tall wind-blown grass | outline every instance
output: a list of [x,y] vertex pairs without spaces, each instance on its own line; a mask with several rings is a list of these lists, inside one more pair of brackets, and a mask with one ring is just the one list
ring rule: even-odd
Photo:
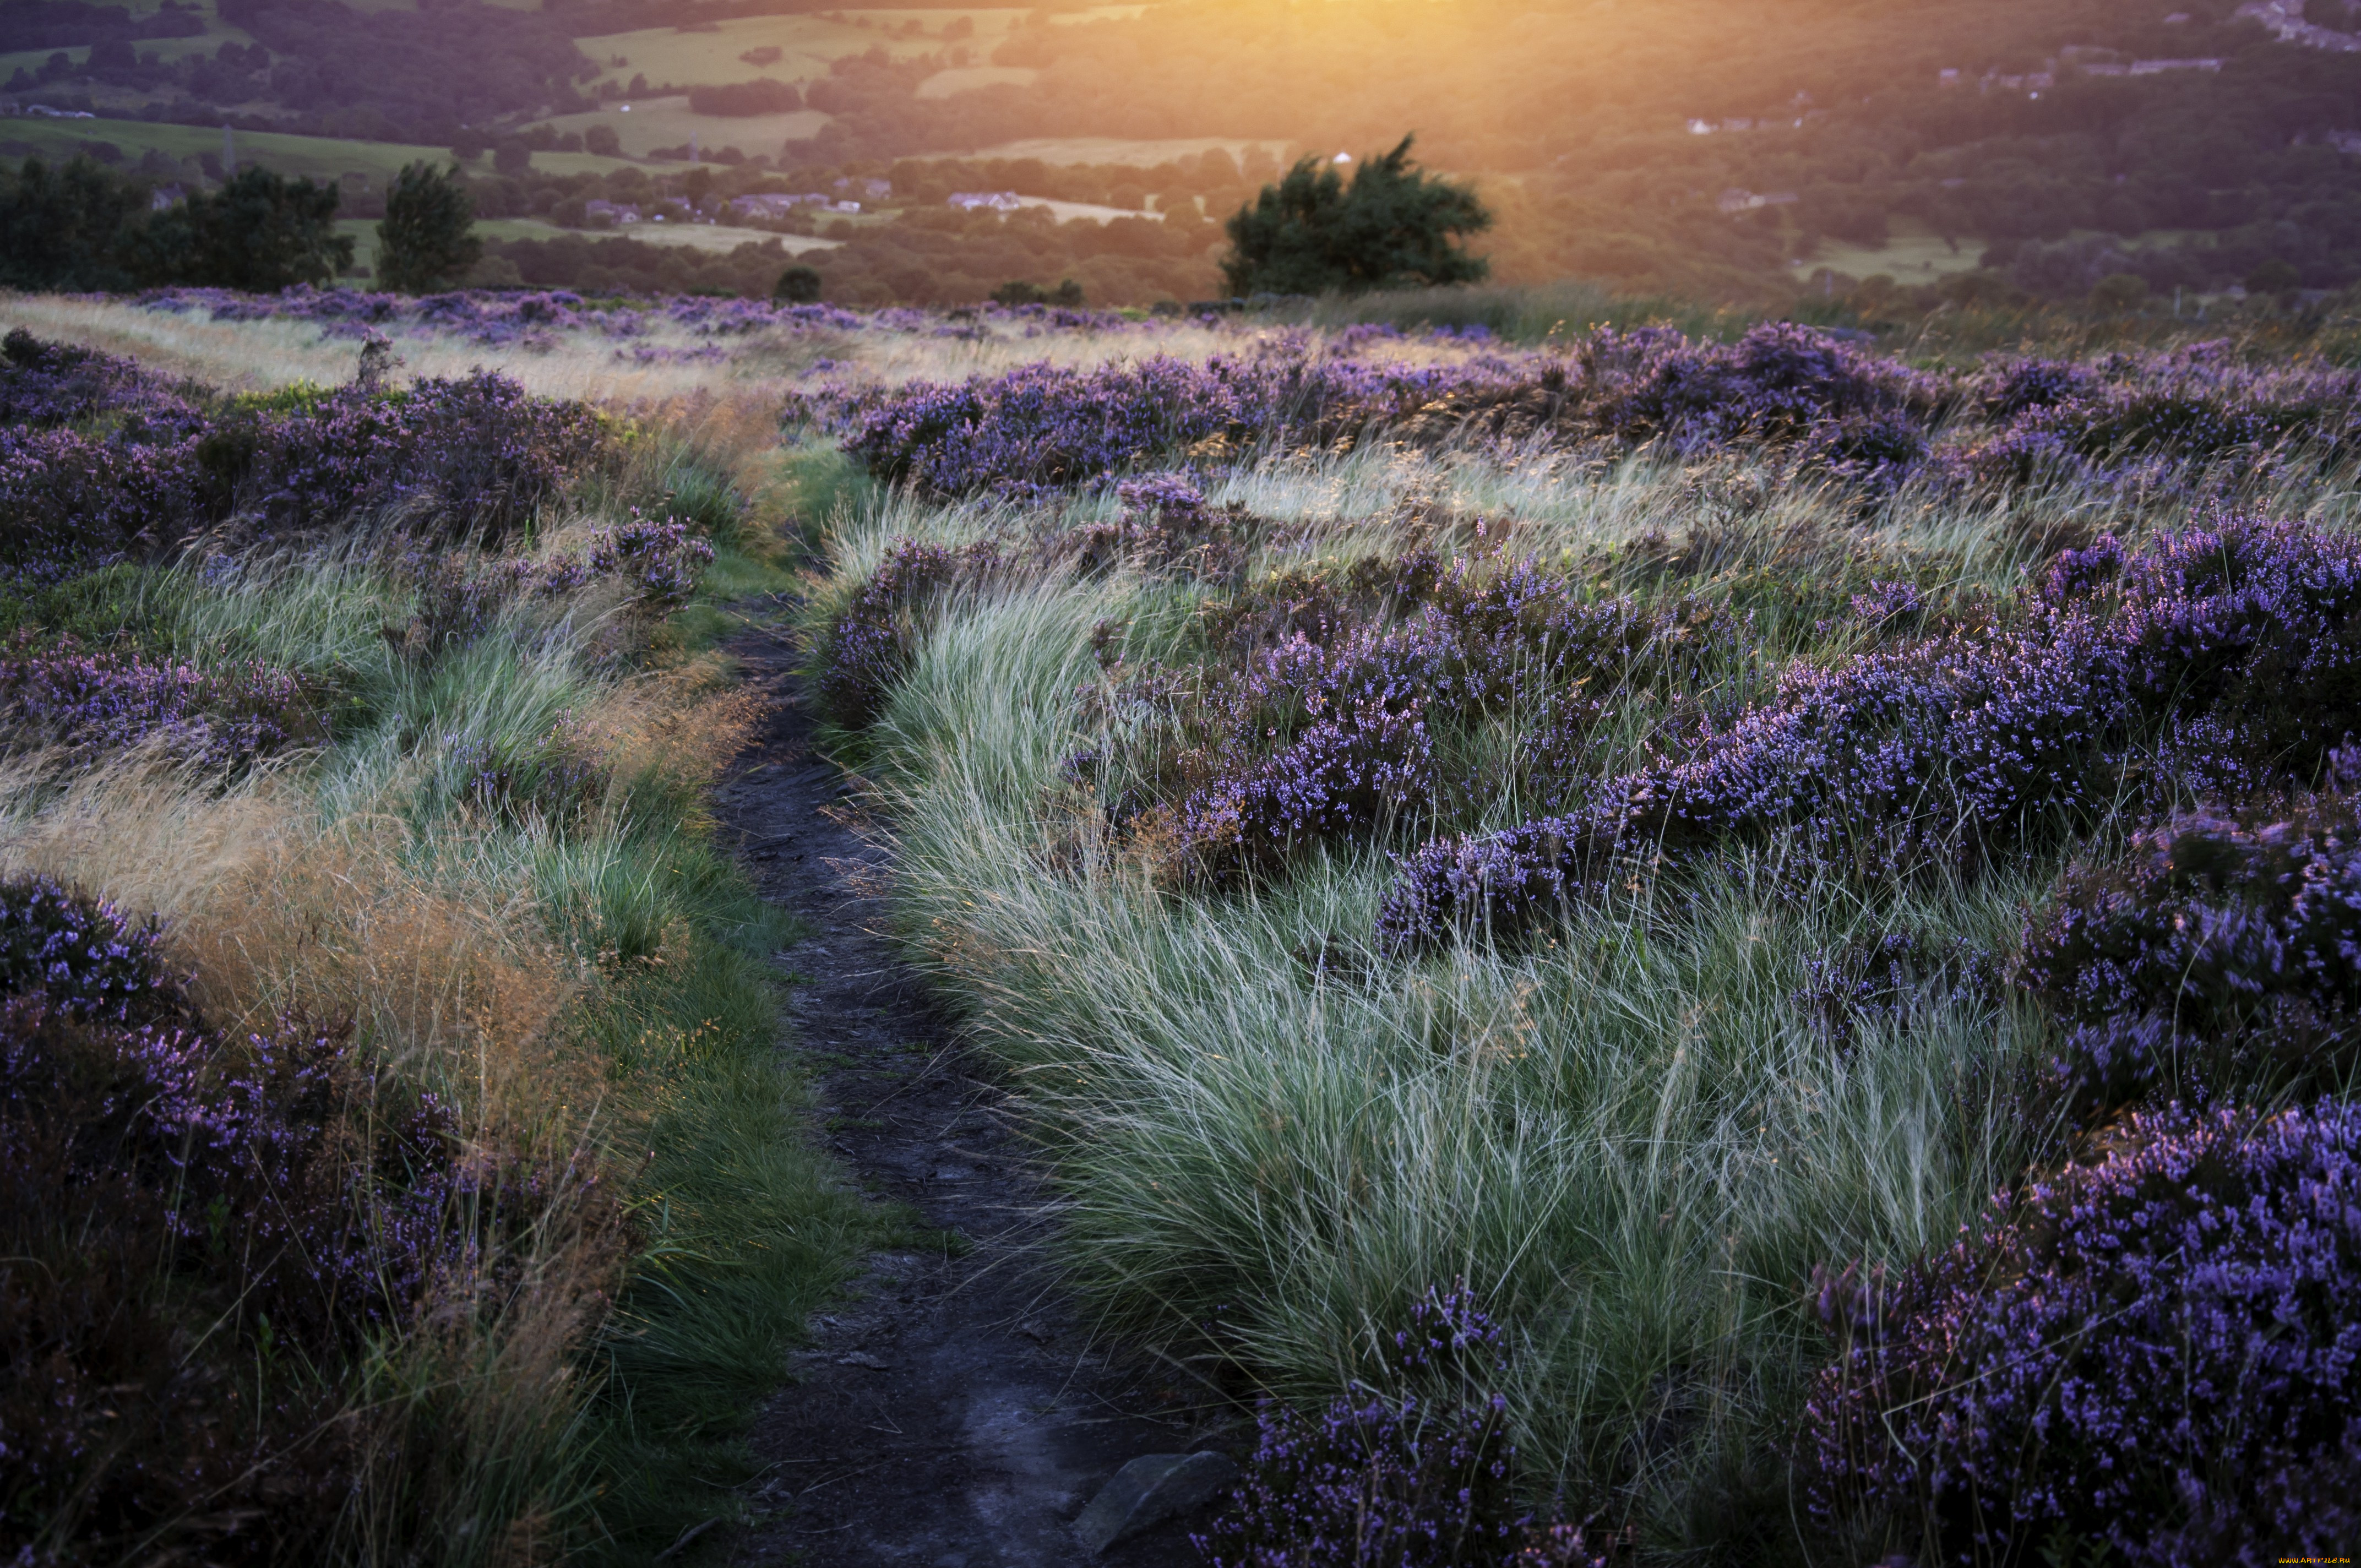
[[[871,720],[844,741],[874,782],[877,831],[892,846],[896,918],[910,949],[1014,1073],[1056,1168],[1068,1272],[1115,1324],[1240,1386],[1312,1404],[1350,1387],[1409,1395],[1392,1338],[1423,1292],[1461,1280],[1506,1335],[1505,1419],[1535,1505],[1627,1524],[1666,1559],[1767,1562],[1802,1552],[1791,1465],[1795,1424],[1828,1344],[1808,1305],[1816,1269],[1900,1269],[1976,1225],[1988,1200],[2066,1147],[2075,1130],[2031,1085],[2056,1045],[2051,1025],[2023,995],[1986,982],[1939,986],[1835,1024],[1812,981],[1839,955],[1893,940],[2005,955],[2070,850],[2045,847],[1963,873],[1867,880],[1795,848],[1737,849],[1691,881],[1643,881],[1571,901],[1535,942],[1466,940],[1406,958],[1377,941],[1378,907],[1399,872],[1380,841],[1301,847],[1283,872],[1208,890],[1179,879],[1117,763],[1161,722],[1132,672],[1206,658],[1198,611],[1290,568],[1322,575],[1425,548],[1482,577],[1532,561],[1599,596],[1734,613],[1738,642],[1697,699],[1719,714],[1773,696],[1781,671],[1876,646],[1853,597],[1896,577],[1970,618],[2018,591],[2061,541],[2174,531],[2213,513],[2236,481],[2158,495],[2064,483],[1995,494],[1915,481],[1875,501],[1725,452],[1691,459],[1465,445],[1422,453],[1366,440],[1357,448],[1195,468],[1206,516],[1237,506],[1246,554],[1224,584],[1119,566],[1092,571],[1047,541],[1115,516],[1112,498],[1055,500],[1032,512],[884,494],[841,505],[824,532],[805,626],[822,660],[862,586],[907,541],[999,553],[895,613],[902,663]],[[2350,473],[2334,467],[2237,498],[2260,511],[2350,525]],[[1628,768],[1661,731],[1603,728],[1593,765]],[[1471,826],[1506,828],[1534,812],[1504,783]],[[2103,850],[2123,832],[2103,801],[2079,847]],[[1647,692],[1592,693],[1644,708]]]
[[[0,887],[59,884],[162,922],[161,961],[188,1023],[230,1058],[241,1039],[321,1030],[338,1051],[324,1149],[424,1117],[412,1161],[346,1190],[362,1227],[430,1262],[416,1283],[388,1283],[383,1310],[298,1345],[269,1290],[222,1305],[204,1294],[205,1241],[246,1222],[219,1212],[165,1241],[158,1273],[122,1311],[220,1311],[203,1376],[245,1380],[257,1422],[238,1493],[184,1498],[137,1491],[142,1514],[111,1522],[0,1496],[0,1539],[67,1561],[94,1550],[203,1551],[214,1560],[474,1564],[649,1560],[708,1520],[738,1517],[745,1421],[779,1381],[804,1320],[886,1230],[807,1137],[800,1085],[780,1065],[772,957],[792,935],[713,842],[702,791],[757,715],[688,615],[667,620],[583,560],[630,508],[688,510],[756,584],[784,582],[728,452],[730,412],[706,400],[617,430],[622,455],[543,507],[513,554],[423,551],[396,519],[357,518],[277,543],[206,540],[175,559],[128,562],[5,598],[12,652],[41,669],[266,669],[285,673],[291,743],[224,763],[181,740],[192,719],[175,718],[130,749],[95,754],[72,728],[27,722],[0,761]],[[165,1442],[195,1420],[176,1382],[148,1393]],[[79,1462],[84,1496],[134,1496],[104,1452]],[[445,1163],[447,1196],[418,1211],[421,1149]],[[719,625],[729,612],[709,597],[691,609]]]

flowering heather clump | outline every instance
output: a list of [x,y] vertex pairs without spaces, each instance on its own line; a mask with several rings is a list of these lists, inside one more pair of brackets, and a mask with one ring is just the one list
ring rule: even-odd
[[0,881],[0,996],[40,992],[61,1015],[126,1025],[149,1023],[179,1012],[179,993],[163,968],[160,953],[161,927],[153,916],[136,921],[104,900],[93,899],[41,876]]
[[[1555,749],[1576,748],[1609,695],[1635,682],[1664,687],[1692,674],[1712,641],[1712,630],[1686,607],[1654,612],[1579,600],[1558,580],[1524,563],[1478,585],[1460,571],[1436,576],[1430,560],[1385,565],[1394,604],[1425,602],[1406,624],[1328,625],[1249,653],[1240,668],[1210,670],[1180,717],[1180,751],[1173,765],[1188,788],[1160,824],[1191,873],[1218,882],[1276,868],[1301,847],[1365,837],[1387,825],[1477,809],[1504,781],[1447,781],[1471,799],[1444,801],[1434,756],[1445,727],[1471,725],[1488,713],[1517,711],[1532,728],[1532,762],[1545,784]],[[1239,622],[1225,613],[1218,622],[1234,633]]]
[[481,370],[459,380],[422,380],[399,392],[373,396],[347,387],[329,393],[314,411],[254,411],[216,426],[198,452],[208,471],[227,485],[239,510],[254,512],[274,526],[311,527],[369,511],[394,512],[416,532],[449,540],[504,538],[596,456],[604,441],[598,419],[586,406],[531,397],[513,380]]
[[2116,761],[2122,701],[2119,661],[2088,620],[2059,616],[2022,631],[1965,630],[1846,660],[1831,668],[1799,666],[1783,682],[1780,698],[1703,736],[1691,753],[1608,782],[1577,811],[1483,838],[1437,841],[1410,856],[1379,913],[1379,938],[1395,948],[1415,948],[1465,930],[1513,938],[1576,897],[1620,877],[1698,864],[1727,844],[1765,844],[1781,836],[1817,861],[1881,875],[1931,861],[1960,863],[2072,818],[2103,799]]
[[906,665],[916,641],[916,616],[945,590],[994,571],[1001,563],[998,547],[987,540],[959,549],[917,541],[897,540],[829,627],[819,651],[818,685],[822,711],[835,723],[852,730],[867,725]]
[[884,480],[912,482],[939,496],[1106,481],[1143,463],[1213,440],[1247,446],[1268,436],[1326,442],[1410,413],[1471,378],[1498,380],[1498,371],[1477,368],[1412,368],[1279,354],[1251,358],[1216,356],[1199,365],[1162,356],[1079,371],[1038,363],[951,387],[917,381],[890,392],[856,394],[844,403],[845,450]]
[[162,388],[133,362],[79,346],[43,343],[20,327],[0,339],[0,426],[54,426],[116,414],[153,435],[166,430],[181,434],[190,433],[200,416],[185,399]]
[[314,1556],[351,1493],[363,1454],[337,1379],[373,1337],[408,1323],[446,1292],[471,1290],[494,1249],[519,1235],[547,1178],[467,1154],[448,1113],[433,1098],[374,1081],[352,1052],[348,1031],[289,1025],[240,1040],[206,1031],[158,964],[155,927],[38,878],[0,881],[0,1552],[65,1550],[132,1532],[203,1551],[206,1560],[259,1563]]
[[194,440],[158,445],[100,440],[71,430],[0,427],[0,574],[26,585],[45,585],[179,541],[208,516],[207,485],[198,464]]
[[692,532],[688,524],[672,518],[660,522],[642,518],[633,507],[631,521],[594,533],[588,559],[590,571],[628,579],[631,585],[630,603],[636,610],[660,618],[680,609],[694,593],[699,572],[715,558],[713,545]]
[[1389,946],[1411,949],[1470,929],[1512,938],[1576,894],[1645,870],[1680,869],[1730,845],[1784,841],[1818,863],[1883,875],[1931,862],[1970,867],[1989,853],[2053,834],[2138,781],[2126,771],[2138,734],[2153,737],[2185,782],[2253,789],[2273,779],[2308,781],[2331,749],[2361,723],[2361,543],[2301,524],[2228,521],[2155,543],[2125,565],[2122,588],[2109,603],[2088,599],[2112,561],[2105,543],[2059,566],[2017,627],[1955,630],[1823,667],[1799,664],[1783,683],[1779,698],[1700,737],[1687,753],[1607,782],[1578,810],[1482,839],[1439,840],[1411,856],[1380,914],[1379,935]]
[[2361,540],[2300,523],[2234,520],[2158,540],[2126,562],[2114,635],[2127,655],[2130,690],[2145,712],[2168,730],[2195,718],[2218,717],[2228,729],[2225,737],[2209,737],[2209,750],[2253,760],[2257,784],[2263,767],[2307,782],[2331,750],[2361,731]]
[[2016,977],[2071,1026],[2061,1070],[2081,1100],[2103,1108],[2169,1082],[2183,1097],[2270,1078],[2280,1087],[2330,1088],[2346,1080],[2361,1053],[2361,839],[2351,801],[2331,796],[2274,821],[2200,812],[2136,838],[2125,864],[2075,869],[2027,931]]
[[1767,323],[1752,329],[1735,345],[1694,344],[1670,329],[1600,330],[1585,342],[1579,356],[1588,386],[1588,423],[1627,443],[1662,438],[1683,453],[1741,439],[1775,442],[1797,441],[1831,423],[1923,411],[1935,400],[1931,385],[1892,362],[1879,360],[1839,340],[1794,323]]
[[[213,417],[153,389],[122,389],[112,370],[100,377],[107,407],[78,393],[39,391],[69,417],[107,415],[108,429],[48,428],[27,422],[0,425],[0,573],[22,584],[47,585],[125,557],[158,555],[230,516],[248,516],[274,528],[313,528],[372,512],[397,513],[412,530],[445,538],[502,538],[598,455],[605,441],[597,415],[581,404],[531,398],[514,382],[489,372],[381,393],[348,386],[313,399],[280,399]],[[78,352],[25,340],[16,347],[36,367],[67,366],[42,384],[71,382]]]
[[1840,1043],[1849,1041],[1861,1023],[1872,1021],[1899,1022],[1926,1008],[1983,1000],[1994,993],[1999,977],[1991,955],[1969,942],[1897,931],[1806,960],[1805,982],[1794,1000],[1825,1036]]
[[2345,1551],[2361,1527],[2361,1109],[2325,1102],[2264,1120],[2235,1109],[2199,1118],[2176,1110],[2132,1118],[2098,1165],[2070,1168],[1996,1202],[1984,1228],[1893,1285],[1822,1302],[1845,1347],[1819,1379],[1802,1422],[1812,1508],[1825,1521],[1865,1508],[1923,1526],[1929,1558],[1961,1564],[2041,1563],[2047,1552],[2103,1547],[2124,1564],[2246,1563]]
[[1396,1406],[1376,1399],[1336,1398],[1316,1420],[1273,1403],[1262,1408],[1258,1444],[1232,1507],[1195,1543],[1214,1568],[1487,1568],[1510,1557],[1527,1538],[1532,1516],[1519,1508],[1510,1485],[1513,1449],[1499,1433],[1506,1402],[1485,1388],[1503,1365],[1499,1332],[1463,1285],[1442,1294],[1431,1288],[1413,1308],[1411,1326],[1395,1336],[1398,1368],[1411,1382],[1444,1385],[1450,1391],[1429,1400],[1413,1394]]
[[299,676],[255,663],[207,671],[187,663],[157,663],[134,656],[82,653],[68,647],[48,652],[0,658],[0,713],[27,732],[87,755],[155,740],[179,757],[216,766],[244,764],[290,744],[317,740],[324,734],[310,693]]

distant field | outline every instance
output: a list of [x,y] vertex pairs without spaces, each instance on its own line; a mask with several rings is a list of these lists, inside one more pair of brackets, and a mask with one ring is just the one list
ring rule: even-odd
[[[641,73],[652,83],[687,86],[742,82],[759,77],[800,82],[826,74],[832,60],[882,46],[895,60],[964,45],[976,60],[984,60],[1027,14],[1020,9],[980,9],[972,12],[844,13],[880,18],[878,25],[863,27],[814,15],[743,17],[719,22],[715,31],[683,32],[671,27],[577,38],[578,48],[606,71],[604,79],[621,86]],[[973,19],[973,35],[952,45],[940,38],[941,29],[961,14]],[[782,58],[759,67],[741,59],[741,53],[760,48],[778,48]],[[917,20],[927,30],[926,37],[888,37],[906,20]],[[628,63],[612,65],[618,55]]]
[[478,231],[488,238],[544,240],[570,233],[582,232],[594,240],[622,236],[647,245],[683,247],[724,254],[742,244],[777,240],[792,255],[835,248],[843,242],[818,237],[778,235],[763,230],[717,224],[644,223],[608,231],[568,231],[533,220],[505,220],[478,224]]
[[690,112],[686,95],[630,100],[627,112],[621,104],[590,113],[558,116],[544,123],[563,133],[603,126],[614,128],[625,155],[643,158],[651,149],[683,146],[693,134],[704,151],[731,145],[749,154],[776,155],[785,140],[810,138],[831,118],[818,111],[738,117],[699,115]]
[[[743,243],[778,239],[787,253],[797,256],[835,248],[843,242],[818,237],[774,235],[764,231],[730,225],[692,224],[642,224],[614,231],[571,231],[534,219],[479,220],[474,232],[485,241],[549,240],[577,234],[595,241],[622,236],[651,246],[683,247],[724,254]],[[355,239],[355,264],[375,273],[377,266],[377,221],[348,219],[336,222],[337,232]],[[367,288],[371,280],[346,280]]]
[[938,99],[984,87],[1002,84],[1028,85],[1040,74],[1037,69],[1023,67],[973,66],[942,70],[921,82],[917,90],[917,96],[922,99]]
[[[52,159],[71,158],[83,142],[111,142],[134,161],[151,148],[179,160],[221,151],[223,132],[217,127],[183,126],[120,119],[54,120],[27,116],[0,121],[0,156],[22,157],[26,148]],[[381,189],[404,164],[416,159],[449,161],[448,148],[243,131],[234,134],[236,154],[241,161],[251,159],[285,175],[335,180],[349,172],[366,175],[373,188]],[[628,166],[627,160],[585,154],[535,153],[534,166],[558,173],[600,172]]]
[[1890,222],[1890,238],[1885,247],[1875,249],[1841,241],[1824,240],[1811,255],[1799,260],[1792,269],[1798,278],[1807,278],[1823,267],[1857,279],[1884,274],[1902,283],[1925,283],[1950,274],[1974,270],[1987,241],[1960,236],[1956,249],[1916,220],[1898,216]]
[[1283,161],[1290,144],[1286,142],[1222,137],[1140,140],[1098,137],[1068,137],[1013,141],[967,153],[935,154],[976,160],[1036,159],[1059,165],[1123,165],[1146,168],[1221,148],[1235,158],[1250,148],[1264,147]]
[[1060,223],[1081,219],[1103,223],[1124,217],[1143,217],[1161,222],[1166,214],[1154,211],[1137,211],[1106,205],[1026,197],[1025,205],[1048,208]]

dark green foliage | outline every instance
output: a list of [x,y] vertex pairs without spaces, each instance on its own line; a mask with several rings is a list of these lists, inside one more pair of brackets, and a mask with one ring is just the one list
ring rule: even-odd
[[774,301],[791,303],[815,303],[820,297],[822,280],[819,273],[810,266],[799,264],[787,269],[781,274],[772,294]]
[[1044,290],[1026,280],[1012,280],[993,291],[990,297],[994,302],[1012,307],[1038,304],[1049,304],[1067,308],[1080,308],[1085,302],[1082,287],[1072,279],[1066,279],[1054,290]]
[[475,204],[456,164],[441,171],[423,160],[404,165],[388,194],[386,216],[379,225],[378,278],[385,289],[408,292],[430,292],[456,283],[481,255],[481,243],[472,235]]
[[1389,154],[1360,163],[1349,186],[1334,169],[1309,156],[1299,161],[1278,185],[1265,187],[1255,205],[1241,209],[1225,225],[1234,249],[1223,264],[1224,282],[1232,294],[1359,292],[1379,288],[1475,282],[1488,275],[1488,261],[1466,255],[1460,237],[1489,228],[1493,219],[1470,185],[1455,184],[1420,170],[1409,156],[1415,137],[1406,137]]
[[147,191],[82,156],[54,170],[38,157],[27,159],[15,174],[0,168],[0,286],[29,290],[56,289],[84,291],[135,287],[143,280],[136,271],[133,243],[148,217]]
[[323,284],[352,262],[353,240],[335,235],[333,225],[341,193],[334,184],[288,178],[258,165],[249,165],[230,177],[216,192],[192,194],[182,203],[154,215],[142,238],[151,273],[175,280],[262,292],[302,283]]

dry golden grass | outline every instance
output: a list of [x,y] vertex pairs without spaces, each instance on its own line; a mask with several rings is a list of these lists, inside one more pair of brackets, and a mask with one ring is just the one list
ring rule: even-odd
[[[546,346],[476,345],[448,333],[390,329],[405,378],[458,377],[478,367],[498,370],[539,395],[585,400],[688,437],[709,422],[731,438],[776,440],[776,415],[790,392],[818,384],[802,375],[823,354],[838,362],[831,378],[892,386],[917,379],[953,381],[1034,364],[1082,368],[1162,354],[1197,361],[1217,353],[1249,352],[1276,329],[1178,322],[1148,331],[1059,331],[1027,338],[1021,323],[988,320],[979,336],[939,337],[928,333],[870,329],[852,332],[767,329],[728,340],[729,357],[663,363],[618,358],[618,341],[588,331],[554,333]],[[265,390],[303,381],[333,386],[353,378],[358,348],[350,339],[328,337],[313,323],[297,321],[214,323],[197,313],[152,311],[127,301],[89,297],[0,293],[0,328],[22,325],[39,337],[86,345],[232,391]],[[1414,339],[1384,345],[1385,358],[1411,366],[1457,361],[1482,351],[1482,346]],[[645,333],[631,341],[653,348],[711,347],[714,343],[652,311]]]

